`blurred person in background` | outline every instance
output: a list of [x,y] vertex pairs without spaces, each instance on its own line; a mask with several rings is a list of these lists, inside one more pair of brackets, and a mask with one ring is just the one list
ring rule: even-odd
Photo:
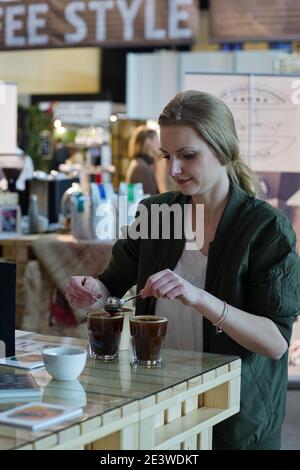
[[159,139],[156,131],[144,125],[141,125],[134,130],[129,143],[129,155],[131,162],[128,168],[126,176],[126,183],[143,183],[144,193],[154,195],[158,193],[158,189],[155,174],[155,163],[159,150]]
[[65,163],[66,161],[69,157],[69,150],[67,146],[63,143],[62,139],[58,138],[55,142],[54,146],[53,159],[51,163],[51,167],[50,170],[53,170],[58,171],[59,169],[59,165]]
[[69,157],[66,161],[65,163],[71,165],[84,165],[85,162],[84,155],[83,151],[77,146],[75,145],[69,145]]

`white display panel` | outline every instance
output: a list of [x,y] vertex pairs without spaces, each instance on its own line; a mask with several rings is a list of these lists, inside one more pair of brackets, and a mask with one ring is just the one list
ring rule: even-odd
[[161,51],[157,53],[139,53],[135,54],[131,53],[127,55],[126,103],[127,115],[129,119],[157,119],[163,108],[174,95],[179,91],[178,74],[178,53],[171,51]]
[[186,74],[184,88],[200,90],[213,94],[227,103],[234,116],[238,135],[240,140],[242,153],[250,165],[255,171],[268,172],[300,172],[300,106],[294,98],[300,94],[292,86],[297,78],[288,76],[238,75],[226,74]]
[[16,153],[17,141],[17,88],[16,84],[10,83],[5,83],[0,81],[0,155],[3,154],[7,155]]
[[146,53],[127,53],[126,105],[127,109],[127,116],[131,119],[156,119],[164,107],[173,96],[184,88],[186,72],[191,73],[227,74],[274,74],[274,61],[283,55],[281,51],[269,50],[253,51],[249,50],[237,51],[189,52],[161,51]]

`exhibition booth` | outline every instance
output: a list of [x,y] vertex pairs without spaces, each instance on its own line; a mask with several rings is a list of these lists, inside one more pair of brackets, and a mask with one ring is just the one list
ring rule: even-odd
[[[291,344],[279,358],[244,342],[222,327],[229,310],[241,308],[230,302],[226,285],[220,295],[207,288],[207,278],[213,278],[212,269],[204,280],[202,291],[223,304],[221,316],[216,323],[200,314],[203,349],[163,348],[168,313],[156,313],[152,303],[146,304],[136,285],[126,290],[132,279],[145,282],[159,268],[150,266],[157,258],[163,270],[176,271],[179,262],[171,268],[171,251],[161,236],[152,235],[156,243],[152,257],[148,239],[142,246],[138,238],[114,249],[115,240],[126,239],[128,226],[133,227],[140,201],[151,196],[141,181],[127,182],[126,176],[130,161],[129,140],[140,123],[159,133],[158,117],[168,101],[181,91],[198,90],[218,97],[228,105],[234,118],[242,157],[259,178],[264,192],[257,196],[288,215],[297,237],[296,251],[300,256],[300,79],[300,55],[276,49],[239,50],[237,39],[271,41],[275,34],[258,1],[254,3],[262,18],[262,27],[252,30],[245,2],[211,0],[210,34],[206,11],[200,23],[205,30],[199,32],[198,1],[134,1],[36,2],[25,0],[19,6],[5,0],[0,8],[0,48],[6,54],[53,48],[92,48],[97,61],[91,77],[85,70],[88,61],[67,70],[63,68],[67,55],[59,61],[60,71],[47,81],[42,73],[36,97],[28,84],[13,82],[0,72],[0,271],[2,281],[0,287],[0,389],[12,383],[10,396],[0,395],[0,447],[4,449],[43,450],[148,450],[183,453],[219,448],[214,439],[223,425],[223,443],[230,449],[226,426],[241,417],[256,429],[255,419],[268,425],[267,434],[273,436],[273,418],[285,413],[279,405],[274,414],[272,376],[255,376],[260,366],[277,373],[276,364],[286,357],[288,361],[288,389],[300,390],[300,320],[294,322]],[[114,103],[113,75],[107,75],[107,63],[101,62],[100,48],[128,48],[122,89],[126,95],[125,103]],[[92,293],[96,318],[84,305],[71,303],[76,296],[68,295],[69,281],[74,275],[82,279],[80,287],[88,290],[89,275],[105,287],[105,295]],[[158,193],[166,193],[164,160],[157,149],[150,162]],[[110,274],[116,283],[116,293],[110,293],[98,276],[105,271],[112,259]],[[246,449],[266,444],[264,438],[254,435],[240,446]],[[198,249],[205,269],[214,241],[212,237],[206,255]],[[77,69],[76,86],[68,96],[68,84]],[[30,380],[18,395],[16,380]],[[80,93],[80,80],[84,89],[95,88],[93,95]],[[240,401],[247,387],[251,391],[248,403]],[[219,263],[217,251],[215,270],[220,264],[227,275],[226,261]],[[20,143],[20,134],[28,139],[25,151]],[[11,417],[11,402],[18,410],[19,416]],[[138,312],[140,305],[147,305],[147,314]],[[19,67],[14,64],[16,76],[22,82]],[[58,74],[62,81],[53,93],[51,86],[59,81]],[[278,31],[278,38],[287,39],[284,30]],[[238,439],[249,432],[240,427]],[[191,276],[192,288],[201,282]],[[255,416],[256,407],[267,415]],[[250,262],[246,260],[246,286]],[[27,416],[39,421],[23,423]],[[142,326],[132,325],[138,316]],[[61,356],[69,362],[60,367]],[[161,50],[144,52],[150,46]],[[195,258],[187,262],[189,272]],[[273,19],[280,12],[276,4]],[[156,217],[166,224],[163,214]],[[184,321],[178,324],[185,333]],[[175,49],[191,47],[194,51]],[[269,386],[270,396],[263,395]],[[111,61],[110,70],[118,66]],[[43,90],[44,79],[49,91]]]

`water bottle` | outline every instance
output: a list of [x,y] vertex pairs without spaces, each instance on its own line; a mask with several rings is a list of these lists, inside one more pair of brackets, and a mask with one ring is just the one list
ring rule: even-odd
[[92,239],[93,237],[91,216],[90,207],[90,198],[79,193],[73,195],[71,199],[71,229],[73,237],[77,239]]
[[28,211],[29,221],[29,233],[38,233],[38,222],[39,214],[38,199],[37,195],[34,194],[30,196],[30,202]]
[[104,141],[101,147],[101,166],[104,167],[109,167],[111,164],[112,166],[112,152],[111,145],[106,141]]
[[137,203],[135,197],[135,184],[133,183],[129,183],[128,186],[128,225],[129,225],[133,222],[135,218],[135,214],[137,209]]

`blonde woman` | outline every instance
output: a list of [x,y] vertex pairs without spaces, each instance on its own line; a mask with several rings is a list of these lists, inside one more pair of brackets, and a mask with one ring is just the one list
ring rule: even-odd
[[[179,94],[166,106],[159,119],[161,131],[161,150],[170,173],[180,191],[162,194],[145,200],[143,204],[150,211],[154,204],[173,206],[178,203],[182,208],[187,203],[192,210],[191,225],[195,233],[203,231],[203,244],[193,251],[188,250],[185,236],[178,240],[172,231],[169,240],[127,238],[116,242],[110,264],[98,279],[75,277],[70,280],[67,290],[67,295],[72,305],[88,309],[94,302],[93,295],[122,297],[128,289],[136,283],[141,296],[137,302],[137,314],[161,313],[169,319],[166,347],[234,355],[242,357],[241,398],[240,412],[213,428],[213,445],[214,449],[280,449],[281,429],[285,413],[288,347],[293,323],[300,310],[300,262],[295,250],[296,238],[290,223],[284,214],[255,197],[260,188],[257,178],[241,158],[233,116],[225,103],[208,94],[196,91],[188,91]],[[198,204],[204,205],[204,224],[200,224],[195,215]]]
[[126,178],[126,183],[143,183],[144,193],[147,194],[153,195],[158,193],[158,191],[155,174],[155,163],[159,150],[159,139],[156,131],[144,125],[141,125],[134,130],[129,143],[129,155],[131,162],[127,171]]

